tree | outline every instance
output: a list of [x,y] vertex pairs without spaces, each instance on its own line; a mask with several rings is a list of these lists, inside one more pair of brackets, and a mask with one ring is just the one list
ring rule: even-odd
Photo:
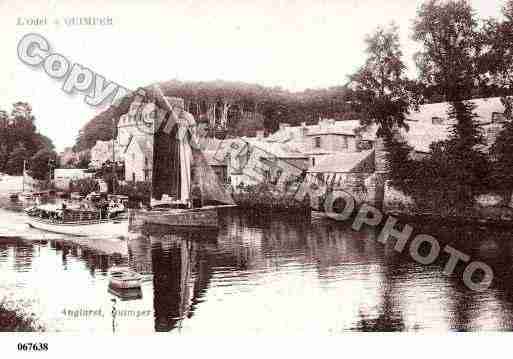
[[3,172],[8,160],[9,160],[9,152],[6,144],[1,144],[0,147],[0,172]]
[[423,47],[415,56],[415,60],[420,73],[420,79],[424,85],[431,87],[440,93],[446,101],[452,102],[465,100],[471,97],[473,88],[478,80],[482,78],[479,58],[482,48],[481,36],[478,27],[478,21],[472,8],[466,0],[454,0],[442,2],[438,0],[429,0],[421,6],[414,21],[413,31],[414,29],[413,39],[421,43]]
[[488,72],[491,79],[492,86],[499,88],[503,95],[511,95],[513,90],[513,0],[509,0],[503,8],[502,12],[504,19],[501,21],[497,19],[491,19],[487,21],[484,27],[482,39],[483,44],[486,50],[482,57],[480,65],[482,72]]
[[[412,97],[408,90],[408,80],[404,74],[406,67],[402,60],[402,52],[400,48],[398,29],[396,25],[392,24],[387,28],[379,28],[371,35],[365,38],[367,59],[365,63],[355,74],[350,77],[350,86],[353,91],[353,104],[363,115],[361,122],[364,128],[372,124],[377,124],[377,136],[376,153],[382,154],[381,150],[385,149],[385,161],[389,165],[388,172],[395,179],[394,184],[402,187],[402,182],[407,174],[402,170],[410,167],[409,153],[411,149],[405,143],[399,142],[394,133],[405,126],[405,117],[412,105]],[[378,169],[376,180],[382,183],[378,187],[379,191],[376,195],[376,206],[382,204],[384,197],[384,178]],[[383,143],[386,148],[381,148]],[[401,163],[399,167],[395,165]]]
[[504,115],[506,119],[506,122],[497,137],[495,142],[492,146],[490,152],[495,160],[492,165],[492,172],[490,181],[493,187],[501,191],[505,204],[508,205],[513,192],[513,98],[501,98],[502,101],[505,107]]
[[[488,161],[482,150],[484,140],[479,127],[474,118],[474,104],[464,100],[470,99],[477,84],[485,80],[483,69],[480,65],[482,57],[482,39],[475,13],[467,1],[457,0],[443,2],[431,0],[421,6],[414,22],[414,39],[423,45],[423,49],[416,54],[416,60],[422,84],[437,90],[449,104],[448,118],[454,122],[449,140],[434,144],[431,154],[425,166],[432,170],[431,175],[436,176],[444,196],[450,196],[453,200],[452,205],[468,205],[472,203],[474,195],[483,187],[482,179],[487,177]],[[447,165],[450,170],[446,173]]]
[[389,28],[379,28],[371,35],[365,38],[367,59],[365,63],[355,74],[350,77],[350,86],[354,92],[353,103],[363,115],[362,125],[366,126],[375,123],[378,127],[378,137],[391,137],[393,128],[405,127],[405,117],[411,106],[411,95],[408,91],[408,80],[404,74],[406,67],[402,60],[402,52],[400,48],[398,29],[393,23]]
[[51,163],[55,163],[57,157],[56,153],[47,149],[42,149],[32,156],[30,160],[29,165],[30,170],[29,171],[31,176],[36,179],[41,180],[49,179],[50,167]]
[[443,141],[447,155],[443,167],[448,165],[451,170],[446,182],[447,188],[455,189],[455,196],[454,200],[456,205],[467,205],[472,203],[474,195],[482,191],[486,191],[487,184],[486,182],[489,175],[490,164],[486,155],[482,150],[485,141],[478,125],[474,119],[476,116],[473,112],[475,105],[471,102],[460,101],[452,103],[449,113],[449,118],[457,119],[452,129],[448,140]]
[[24,161],[29,158],[29,154],[25,147],[20,143],[14,150],[10,155],[5,167],[6,174],[15,175],[20,175],[23,173],[23,169]]
[[493,186],[502,192],[503,198],[507,205],[511,199],[513,184],[513,98],[508,96],[512,94],[513,88],[513,0],[509,0],[503,8],[503,20],[492,19],[488,21],[485,27],[484,40],[488,50],[483,57],[482,64],[489,72],[493,85],[501,89],[503,94],[501,101],[505,107],[504,115],[506,122],[497,137],[495,142],[492,146],[491,153],[494,160],[492,166],[492,173],[490,181]]

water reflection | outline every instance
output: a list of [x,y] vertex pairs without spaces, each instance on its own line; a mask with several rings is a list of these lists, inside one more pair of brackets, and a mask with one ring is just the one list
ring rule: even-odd
[[[294,332],[337,333],[349,330],[365,331],[468,330],[511,330],[513,323],[512,257],[513,247],[509,240],[510,234],[504,232],[490,233],[473,228],[426,227],[417,230],[436,236],[439,240],[491,265],[496,273],[492,288],[482,293],[471,292],[461,281],[464,266],[458,266],[454,274],[448,277],[443,272],[448,255],[428,266],[419,265],[412,261],[407,251],[401,255],[393,250],[393,243],[384,245],[376,241],[377,234],[372,229],[356,232],[344,225],[332,222],[303,223],[293,218],[261,218],[233,211],[222,215],[219,232],[174,233],[163,227],[147,227],[126,241],[107,243],[103,241],[73,241],[69,239],[26,240],[22,238],[0,239],[0,292],[5,298],[30,303],[25,313],[34,313],[48,330],[137,333],[161,331],[176,333],[289,333]],[[136,293],[118,293],[108,289],[107,271],[114,265],[127,265],[146,277],[141,290]],[[95,317],[73,317],[62,313],[63,308],[74,310],[83,308],[100,309],[102,314]],[[111,316],[113,306],[120,312]]]

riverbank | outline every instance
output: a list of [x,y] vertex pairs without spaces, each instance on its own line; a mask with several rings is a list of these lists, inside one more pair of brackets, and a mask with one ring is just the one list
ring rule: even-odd
[[420,210],[414,211],[409,210],[385,209],[385,213],[395,217],[404,221],[412,222],[450,224],[459,225],[478,225],[482,226],[502,228],[502,229],[513,228],[513,209],[506,207],[478,207],[476,208],[469,208],[463,209],[456,213],[441,210],[436,212],[432,211],[425,211]]
[[272,214],[286,215],[295,214],[304,217],[310,217],[312,209],[311,209],[309,201],[299,201],[294,197],[294,193],[289,194],[276,191],[272,187],[268,186],[264,183],[263,184],[242,187],[232,193],[232,197],[238,207],[245,210],[249,210],[263,214]]
[[30,316],[26,316],[20,312],[22,310],[13,309],[9,309],[2,303],[0,303],[0,331],[7,332],[40,332],[45,330],[41,325],[37,324],[35,320]]

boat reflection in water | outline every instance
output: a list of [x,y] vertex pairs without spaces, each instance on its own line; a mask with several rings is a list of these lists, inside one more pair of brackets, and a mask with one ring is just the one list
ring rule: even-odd
[[124,301],[129,300],[143,299],[142,298],[143,296],[141,288],[117,288],[111,285],[109,285],[108,290],[109,293]]
[[[116,300],[115,333],[145,333],[159,331],[187,334],[292,333],[337,333],[350,330],[364,331],[465,330],[513,330],[513,274],[510,268],[513,261],[513,245],[507,232],[487,232],[474,228],[415,228],[421,233],[427,233],[439,238],[442,248],[447,243],[476,260],[482,260],[494,268],[494,282],[489,290],[479,293],[469,290],[462,281],[463,265],[458,265],[453,275],[443,274],[447,256],[426,267],[413,261],[407,250],[400,254],[394,250],[394,240],[384,245],[377,241],[377,232],[372,228],[356,232],[346,225],[330,222],[303,223],[283,218],[264,218],[251,216],[236,209],[220,215],[218,232],[174,232],[165,227],[146,227],[128,239],[100,247],[101,241],[58,239],[31,241],[20,239],[0,239],[0,284],[4,294],[17,300],[30,302],[27,313],[33,313],[49,331],[67,331],[112,332],[111,301]],[[123,292],[109,290],[109,269],[115,266],[126,266],[143,276],[140,291]],[[85,308],[102,310],[104,315],[93,317],[71,317],[60,314],[63,308],[74,310]]]

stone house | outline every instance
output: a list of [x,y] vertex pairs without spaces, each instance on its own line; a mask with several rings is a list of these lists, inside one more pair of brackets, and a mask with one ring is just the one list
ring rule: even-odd
[[[227,172],[230,184],[235,188],[241,185],[254,185],[266,181],[276,182],[277,181],[285,181],[280,172],[291,173],[298,175],[307,169],[309,164],[309,156],[302,153],[296,148],[288,144],[268,142],[259,138],[242,138],[225,141],[216,153],[216,158],[224,158],[228,165]],[[274,183],[276,186],[280,183]]]
[[147,138],[139,137],[132,137],[127,145],[123,154],[125,165],[125,181],[137,182],[144,181],[151,181],[153,161],[153,141]]
[[372,148],[375,137],[373,129],[363,131],[358,120],[335,121],[334,119],[320,119],[316,125],[307,125],[303,122],[300,126],[291,126],[282,122],[278,131],[269,136],[266,140],[270,142],[285,143],[293,146],[299,149],[303,154],[307,155],[310,161],[310,166],[314,166],[323,156],[340,153],[349,153]]

